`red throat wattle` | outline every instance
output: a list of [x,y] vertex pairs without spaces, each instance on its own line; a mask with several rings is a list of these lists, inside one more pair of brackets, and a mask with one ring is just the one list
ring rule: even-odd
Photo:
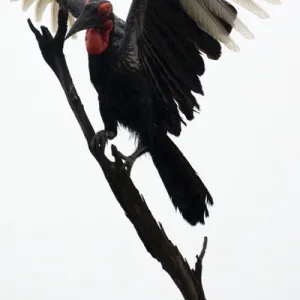
[[109,20],[105,22],[105,29],[101,29],[101,32],[99,29],[95,28],[88,29],[86,32],[86,39],[85,37],[86,43],[86,47],[88,54],[93,55],[98,55],[104,52],[108,46],[109,42],[110,33],[111,33],[113,26],[113,24],[111,20]]
[[[86,34],[86,47],[88,54],[93,55],[98,55],[104,52],[107,48],[109,44],[109,40],[110,34],[113,28],[113,21],[111,20],[106,20],[103,25],[103,28],[99,29],[100,28],[95,28],[87,29]],[[112,12],[112,5],[108,2],[106,2],[99,6],[98,10],[98,14],[104,17],[108,17]]]

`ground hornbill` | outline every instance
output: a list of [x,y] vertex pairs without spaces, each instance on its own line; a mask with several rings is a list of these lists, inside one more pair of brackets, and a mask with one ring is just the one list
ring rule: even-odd
[[[224,0],[133,0],[126,22],[115,16],[111,2],[100,0],[67,0],[68,10],[77,20],[72,22],[67,38],[82,30],[86,30],[85,41],[88,54],[91,80],[99,96],[100,110],[105,129],[99,132],[94,139],[94,146],[100,145],[104,146],[107,140],[116,137],[118,125],[122,125],[136,135],[138,142],[137,150],[128,157],[121,155],[129,171],[135,159],[145,153],[149,152],[168,193],[174,205],[190,224],[204,223],[204,218],[209,215],[207,206],[213,204],[213,198],[183,154],[167,135],[168,133],[177,136],[181,134],[181,125],[185,123],[182,114],[188,120],[192,120],[199,106],[192,92],[203,94],[202,87],[198,76],[203,75],[205,68],[201,51],[210,59],[218,59],[221,54],[221,43],[234,51],[239,51],[238,47],[229,35],[233,27],[246,38],[253,38],[252,34],[238,17],[236,8]],[[251,12],[262,18],[268,18],[268,14],[252,0],[233,0]],[[37,0],[37,19],[40,19],[48,3],[52,3],[52,8],[54,29],[57,22],[57,3],[53,0]],[[23,0],[23,5],[25,10],[36,0]],[[280,0],[266,0],[271,3],[278,4]]]

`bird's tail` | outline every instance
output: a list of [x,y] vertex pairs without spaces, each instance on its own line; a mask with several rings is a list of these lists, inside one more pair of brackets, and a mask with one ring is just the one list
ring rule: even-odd
[[150,154],[168,193],[176,209],[178,208],[185,220],[192,225],[195,225],[199,222],[204,224],[204,218],[209,216],[207,205],[213,205],[213,200],[209,192],[193,168],[180,150],[167,135],[155,135],[149,148]]

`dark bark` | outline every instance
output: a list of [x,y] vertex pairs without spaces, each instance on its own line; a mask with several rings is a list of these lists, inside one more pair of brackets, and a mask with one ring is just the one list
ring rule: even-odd
[[55,74],[64,90],[70,106],[78,122],[85,137],[90,151],[99,164],[117,200],[122,207],[125,213],[135,228],[140,238],[148,252],[156,259],[160,262],[163,268],[171,277],[179,289],[186,300],[204,300],[205,298],[201,280],[202,270],[202,261],[205,251],[207,243],[207,239],[205,238],[201,254],[197,257],[197,261],[194,269],[190,268],[187,262],[183,257],[176,246],[169,240],[161,224],[157,223],[145,202],[143,197],[136,188],[126,170],[122,168],[123,164],[122,160],[116,155],[117,151],[116,147],[112,145],[112,153],[115,158],[115,162],[110,161],[105,155],[103,147],[91,147],[92,140],[95,135],[95,132],[90,122],[75,88],[63,52],[64,39],[67,29],[67,10],[63,3],[59,12],[59,27],[54,39],[46,27],[42,26],[41,33],[33,26],[30,20],[28,20],[29,25],[37,40],[42,54],[45,60]]

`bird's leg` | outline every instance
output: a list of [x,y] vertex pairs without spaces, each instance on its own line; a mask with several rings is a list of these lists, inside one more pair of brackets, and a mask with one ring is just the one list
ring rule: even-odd
[[102,150],[104,153],[106,145],[108,140],[111,140],[116,137],[117,133],[112,131],[104,130],[100,130],[102,131],[97,132],[93,138],[91,142],[91,146],[94,150],[97,147],[102,147]]
[[125,161],[123,165],[123,168],[127,168],[126,169],[130,176],[131,171],[135,160],[144,154],[148,151],[148,147],[141,144],[139,144],[137,148],[131,155],[127,156],[126,156],[119,151],[117,150],[114,151],[114,156],[120,158]]
[[104,154],[106,144],[108,140],[110,140],[114,139],[117,135],[117,129],[118,131],[117,123],[116,119],[114,117],[114,113],[110,110],[110,106],[104,101],[100,95],[98,95],[99,103],[100,114],[101,114],[104,125],[104,130],[97,132],[91,142],[91,147],[94,149],[99,146],[102,147],[102,151]]

